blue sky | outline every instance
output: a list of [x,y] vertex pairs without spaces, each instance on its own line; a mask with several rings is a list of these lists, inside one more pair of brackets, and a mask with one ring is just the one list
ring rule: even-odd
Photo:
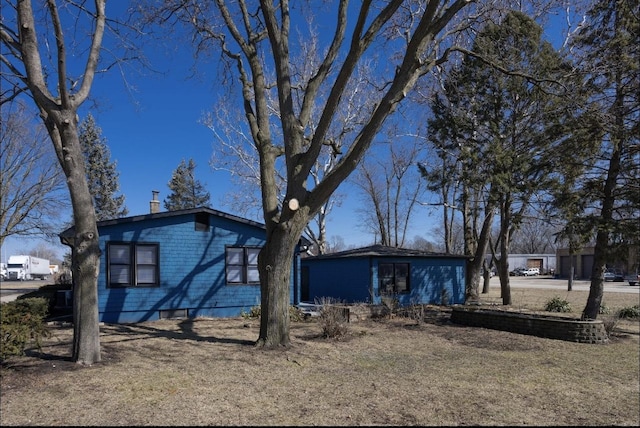
[[[229,191],[230,174],[219,171],[213,171],[209,165],[214,141],[211,131],[199,122],[203,114],[214,108],[219,83],[216,79],[216,66],[210,64],[207,71],[208,76],[201,80],[187,78],[194,60],[189,46],[178,51],[146,50],[152,66],[162,73],[143,72],[124,75],[134,90],[128,91],[122,76],[116,68],[96,78],[92,90],[92,97],[96,104],[86,103],[81,110],[81,120],[90,111],[101,128],[111,153],[111,161],[117,162],[121,194],[125,196],[129,215],[148,214],[152,190],[158,190],[161,203],[169,192],[167,184],[173,172],[182,159],[194,159],[196,163],[196,178],[210,191],[212,208],[233,213],[232,209],[222,204],[225,193]],[[356,210],[362,196],[346,183],[338,190],[347,195],[341,206],[332,212],[327,229],[328,237],[341,236],[348,247],[372,244],[373,237],[362,231]],[[425,208],[418,208],[407,240],[417,235],[434,240],[429,234],[437,219]],[[38,241],[11,238],[6,241],[0,257],[1,262],[19,250],[27,251],[36,246]],[[59,246],[60,255],[66,251],[65,247]]]
[[[167,73],[155,73],[145,72],[145,77],[127,75],[135,89],[128,91],[121,75],[114,69],[107,75],[99,76],[94,82],[91,95],[95,102],[88,102],[82,107],[81,121],[90,110],[100,128],[109,148],[112,162],[116,162],[119,175],[120,191],[126,198],[125,203],[130,215],[148,214],[153,190],[158,190],[162,210],[165,210],[162,202],[169,194],[168,183],[172,174],[182,159],[193,159],[196,163],[196,178],[210,191],[212,208],[235,214],[231,208],[222,204],[226,192],[230,191],[230,174],[220,171],[213,171],[209,164],[214,142],[213,134],[208,128],[199,122],[205,112],[212,110],[216,101],[215,85],[215,73],[210,70],[212,77],[208,82],[187,78],[193,60],[187,48],[180,52],[157,52],[150,55],[154,67]],[[371,244],[374,237],[362,231],[356,210],[361,198],[359,193],[343,190],[344,186],[339,190],[347,195],[341,206],[333,211],[327,227],[328,236],[341,236],[347,246],[358,246]],[[21,238],[10,238],[5,243],[0,259],[4,262],[9,255],[34,248],[40,241]],[[432,219],[418,214],[414,223],[415,232],[408,235],[409,240],[418,234],[427,237]],[[67,249],[60,245],[59,249],[62,255]]]

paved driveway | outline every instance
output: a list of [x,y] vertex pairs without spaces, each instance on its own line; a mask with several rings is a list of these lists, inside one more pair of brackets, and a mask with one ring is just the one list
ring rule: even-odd
[[[21,295],[36,290],[42,286],[53,283],[50,281],[35,280],[37,281],[0,281],[0,301],[5,302],[14,300]],[[510,277],[510,284],[511,288],[537,288],[548,289],[567,290],[567,279],[555,279],[545,276],[533,276],[529,277]],[[605,292],[616,292],[640,294],[640,286],[631,286],[626,282],[605,282],[604,286]],[[583,280],[574,280],[573,285],[573,290],[580,291],[589,291],[590,282]],[[490,287],[499,287],[500,285],[498,276],[494,276],[491,279]]]
[[20,295],[34,291],[45,285],[53,284],[53,282],[49,280],[36,280],[32,281],[0,281],[0,302],[6,302],[14,300]]
[[[547,289],[568,290],[568,279],[555,279],[544,276],[532,276],[530,277],[510,277],[510,284],[511,288],[536,288]],[[640,294],[640,286],[630,286],[628,282],[604,282],[604,290],[607,292],[618,292]],[[573,280],[572,290],[581,291],[589,291],[590,287],[590,281],[582,280]],[[490,286],[500,286],[499,277],[495,276],[491,278]]]

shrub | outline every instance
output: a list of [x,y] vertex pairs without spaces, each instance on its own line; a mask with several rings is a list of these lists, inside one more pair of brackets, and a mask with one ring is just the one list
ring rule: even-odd
[[300,322],[305,320],[306,318],[304,312],[299,308],[293,305],[292,304],[289,308],[289,312],[290,320],[294,322]]
[[389,318],[393,318],[396,314],[399,307],[399,301],[397,297],[393,294],[390,294],[381,296],[381,302],[384,308],[385,315],[389,317]]
[[245,312],[244,309],[241,313],[241,316],[246,319],[256,319],[260,317],[261,313],[261,307],[262,306],[258,305],[254,306],[249,309],[249,312]]
[[51,333],[47,330],[44,320],[47,315],[49,302],[44,298],[26,298],[0,304],[0,360],[4,360],[11,356],[16,356],[23,355],[27,345],[33,342],[39,350],[41,347],[41,339],[44,337],[49,337]]
[[[289,308],[289,312],[290,320],[295,322],[302,321],[305,319],[304,313],[300,309],[295,306],[291,305]],[[250,308],[249,312],[242,311],[241,316],[246,319],[256,319],[260,318],[261,314],[261,307],[262,306],[258,305]]]
[[606,304],[602,303],[601,303],[599,311],[599,314],[611,314],[611,310]]
[[601,319],[606,332],[609,337],[610,337],[620,320],[619,312],[617,312],[612,314],[610,313],[605,314]]
[[571,312],[571,308],[568,301],[561,298],[557,296],[550,300],[546,303],[545,310],[549,312]]
[[320,308],[319,313],[319,322],[322,328],[323,336],[327,338],[339,338],[347,334],[348,329],[347,325],[348,317],[348,311],[345,316],[345,307],[339,306],[341,303],[340,301],[332,298],[327,298],[323,297],[315,302]]
[[[49,284],[40,287],[36,290],[30,292],[19,296],[17,300],[20,300],[34,298],[41,298],[45,299],[48,303],[48,308],[47,316],[51,316],[53,315],[60,314],[61,310],[56,308],[56,294],[58,291],[71,290],[70,286],[66,285],[56,284]],[[62,312],[66,312],[63,309]]]
[[636,305],[632,307],[628,307],[620,309],[618,313],[620,318],[640,318],[640,305]]

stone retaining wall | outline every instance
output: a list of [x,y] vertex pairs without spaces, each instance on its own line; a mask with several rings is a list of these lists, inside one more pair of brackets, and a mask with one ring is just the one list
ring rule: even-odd
[[608,335],[601,320],[584,321],[576,319],[547,315],[519,313],[469,306],[452,306],[451,320],[453,323],[477,327],[481,327],[549,338],[584,343],[608,343]]

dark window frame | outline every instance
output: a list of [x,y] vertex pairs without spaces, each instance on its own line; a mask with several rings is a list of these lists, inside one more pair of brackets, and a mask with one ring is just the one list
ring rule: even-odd
[[[411,266],[409,262],[382,262],[378,264],[378,291],[380,295],[410,294],[411,290],[411,285],[410,281],[411,273]],[[399,272],[398,272],[401,267],[406,271],[406,276],[402,277],[407,280],[403,289],[399,289],[398,286],[400,282],[397,277]],[[383,274],[383,269],[389,270],[390,269],[391,274]]]
[[[228,285],[259,285],[260,283],[258,275],[258,267],[257,256],[262,247],[252,246],[225,246],[225,280]],[[238,263],[231,263],[235,259],[229,252],[238,252],[240,249],[242,252],[242,260]],[[236,280],[233,278],[239,275],[240,279]],[[255,280],[249,280],[251,276],[255,277]]]
[[[137,287],[148,288],[160,286],[160,270],[159,266],[160,256],[160,244],[156,242],[130,242],[112,241],[107,243],[106,270],[106,279],[107,288],[124,288]],[[144,263],[138,259],[138,250],[144,247],[154,248],[153,263]],[[112,269],[118,266],[125,267],[128,274],[128,282],[112,282],[114,277]],[[112,254],[116,247],[127,247],[129,253],[128,260],[121,263],[114,262],[115,257]],[[154,281],[150,282],[144,282],[140,273],[141,269],[152,267],[153,273]]]

